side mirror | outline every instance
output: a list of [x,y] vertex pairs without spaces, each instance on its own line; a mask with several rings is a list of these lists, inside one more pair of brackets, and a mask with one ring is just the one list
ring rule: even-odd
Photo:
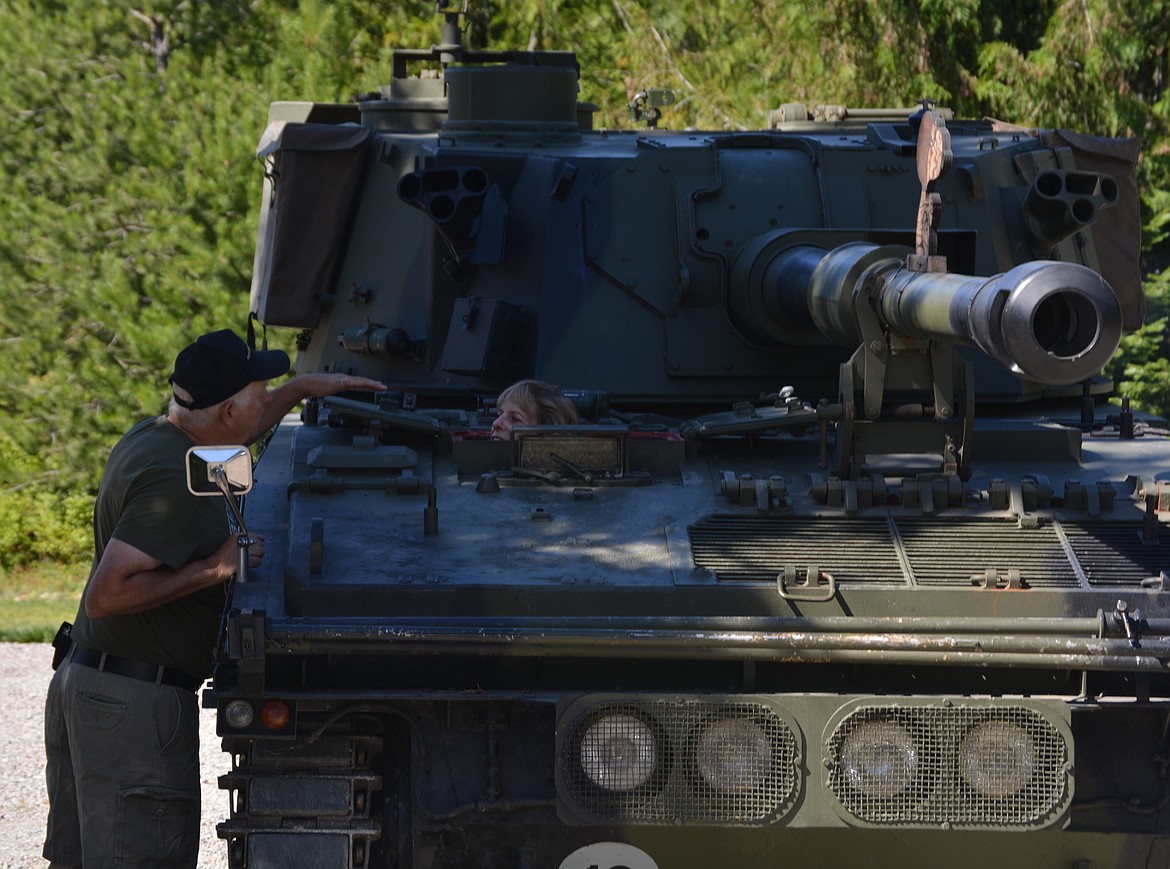
[[188,490],[195,496],[223,496],[239,530],[237,535],[238,551],[237,579],[242,580],[246,578],[248,565],[247,548],[250,541],[237,497],[250,491],[253,485],[252,456],[244,446],[197,446],[189,449],[186,454],[186,474]]
[[251,491],[253,484],[251,453],[243,446],[199,446],[188,449],[186,456],[187,485],[190,492],[196,496],[241,495]]

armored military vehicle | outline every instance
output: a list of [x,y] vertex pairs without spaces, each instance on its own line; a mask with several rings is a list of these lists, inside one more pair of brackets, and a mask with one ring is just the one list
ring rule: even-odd
[[[266,563],[236,579],[210,691],[232,771],[221,779],[231,810],[218,826],[234,867],[673,869],[680,867],[1141,867],[1170,865],[1169,442],[1160,423],[1133,412],[1100,373],[1124,333],[1142,323],[1134,142],[958,118],[934,104],[879,111],[782,105],[757,132],[668,131],[657,117],[662,94],[639,94],[630,130],[595,129],[572,53],[474,51],[459,44],[457,17],[447,16],[441,45],[394,53],[392,82],[352,104],[276,103],[259,149],[266,182],[251,304],[257,339],[294,329],[298,371],[358,372],[391,388],[312,401],[264,444],[244,511],[248,532],[265,535]],[[488,437],[499,391],[523,377],[556,383],[580,412],[578,425],[518,427],[509,441]]]

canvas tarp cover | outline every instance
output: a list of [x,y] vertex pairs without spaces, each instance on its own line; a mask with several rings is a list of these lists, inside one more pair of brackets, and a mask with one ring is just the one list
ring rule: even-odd
[[318,323],[323,295],[331,294],[363,168],[370,128],[350,124],[338,125],[281,122],[269,125],[256,153],[267,166],[266,196],[262,211],[253,280],[252,309],[262,323],[270,325],[310,328]]

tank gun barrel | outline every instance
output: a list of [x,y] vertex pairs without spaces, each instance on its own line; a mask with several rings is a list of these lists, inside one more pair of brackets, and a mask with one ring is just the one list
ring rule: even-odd
[[768,254],[768,246],[757,250],[753,267],[737,269],[738,285],[733,287],[732,305],[742,322],[749,323],[765,338],[791,338],[817,332],[844,346],[856,345],[868,337],[862,321],[872,309],[882,329],[915,339],[975,346],[1019,376],[1046,384],[1074,383],[1095,374],[1108,362],[1119,344],[1122,329],[1120,305],[1112,288],[1097,272],[1078,264],[1055,261],[1031,261],[991,277],[916,271],[905,267],[907,248],[853,241],[828,251],[807,244]]

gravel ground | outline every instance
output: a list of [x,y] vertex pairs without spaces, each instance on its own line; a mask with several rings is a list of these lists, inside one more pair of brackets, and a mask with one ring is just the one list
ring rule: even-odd
[[[52,648],[46,644],[0,644],[0,787],[0,869],[44,869],[47,864],[40,858],[47,808],[44,779],[43,734],[43,711],[45,694],[51,673]],[[198,869],[227,869],[226,845],[215,836],[215,823],[227,814],[227,794],[218,788],[217,777],[229,769],[230,759],[220,749],[214,730],[214,710],[201,709],[201,766],[203,817]]]

